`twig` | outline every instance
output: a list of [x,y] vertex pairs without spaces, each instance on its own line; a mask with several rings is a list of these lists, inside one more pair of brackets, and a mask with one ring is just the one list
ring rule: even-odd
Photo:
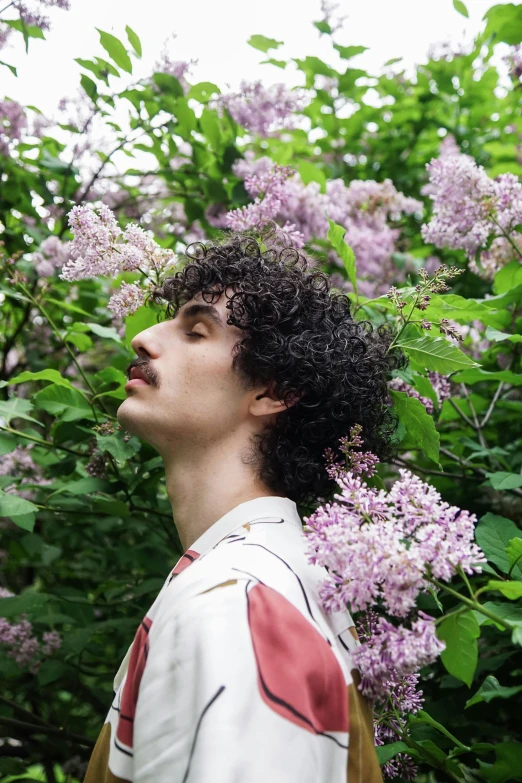
[[505,382],[501,381],[498,386],[494,396],[488,409],[480,425],[481,429],[485,427],[492,413],[499,396],[502,391],[504,387],[504,383]]
[[0,724],[27,734],[45,734],[58,737],[63,740],[90,747],[94,747],[95,742],[85,737],[50,726],[43,726],[39,724],[32,724],[17,720],[0,716]]

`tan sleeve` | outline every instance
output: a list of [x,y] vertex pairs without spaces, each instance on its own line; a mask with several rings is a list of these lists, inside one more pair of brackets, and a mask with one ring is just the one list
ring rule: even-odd
[[111,724],[106,721],[98,737],[90,759],[83,783],[131,783],[131,781],[115,776],[110,770],[108,765],[111,735]]

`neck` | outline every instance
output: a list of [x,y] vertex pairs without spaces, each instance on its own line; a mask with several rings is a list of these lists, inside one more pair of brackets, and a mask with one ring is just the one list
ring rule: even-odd
[[277,495],[256,479],[251,468],[241,460],[241,449],[235,444],[206,445],[202,450],[192,448],[184,450],[183,454],[163,455],[165,467],[167,492],[172,508],[175,525],[184,551],[190,548],[201,535],[225,514],[240,504],[259,497]]

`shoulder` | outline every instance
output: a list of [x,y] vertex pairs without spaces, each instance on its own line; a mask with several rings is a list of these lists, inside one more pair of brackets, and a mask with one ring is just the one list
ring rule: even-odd
[[[168,614],[182,614],[187,601],[193,609],[195,604],[203,608],[206,603],[221,603],[230,604],[242,601],[241,594],[251,590],[253,586],[260,586],[274,592],[274,599],[283,598],[325,634],[331,629],[335,635],[354,624],[347,611],[325,614],[320,598],[320,587],[327,575],[326,570],[309,562],[307,550],[307,540],[302,528],[287,520],[262,519],[244,523],[225,537],[210,551],[197,558],[172,581],[162,597],[162,610]],[[222,590],[211,598],[203,598],[223,585],[233,589]],[[202,595],[201,601],[193,600]]]

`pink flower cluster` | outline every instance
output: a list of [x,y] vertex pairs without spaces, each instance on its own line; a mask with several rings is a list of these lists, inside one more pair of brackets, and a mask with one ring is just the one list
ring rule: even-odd
[[[362,673],[361,682],[361,691],[373,700],[387,696],[391,685],[397,686],[397,672],[402,676],[416,673],[421,668],[433,662],[445,648],[445,644],[437,638],[433,618],[419,610],[418,617],[412,624],[410,629],[402,625],[396,626],[383,617],[376,618],[372,636],[353,651],[354,661]],[[404,710],[411,711],[411,705],[403,705]]]
[[[483,275],[491,277],[502,266],[514,257],[522,257],[522,246],[520,235],[515,232],[515,227],[522,222],[522,185],[515,175],[508,173],[500,175],[494,180],[489,177],[482,166],[478,165],[472,157],[449,148],[428,164],[429,183],[422,191],[433,200],[433,216],[429,223],[422,226],[422,233],[424,240],[437,246],[464,250],[470,260],[474,261],[477,251],[485,249],[488,238],[493,237],[494,241],[490,249],[483,254],[484,264]],[[521,247],[520,254],[513,248],[510,239]]]
[[[304,185],[298,173],[278,167],[267,156],[255,160],[250,150],[233,168],[235,174],[243,179],[247,191],[254,199],[253,204],[231,211],[225,216],[223,224],[235,230],[242,230],[255,227],[269,219],[277,221],[296,248],[315,238],[325,239],[329,228],[328,217],[346,228],[345,239],[355,252],[362,293],[369,296],[384,292],[395,272],[392,257],[400,231],[388,224],[405,214],[414,214],[422,209],[421,203],[398,192],[389,179],[382,183],[353,181],[347,186],[342,179],[328,181],[325,193],[321,193],[319,183],[313,182]],[[258,182],[263,181],[262,196]],[[340,260],[335,256],[333,260],[341,266]]]
[[[70,246],[71,259],[62,267],[61,278],[70,281],[100,276],[104,276],[113,278],[125,271],[133,272],[137,271],[151,278],[154,282],[158,282],[160,277],[175,266],[177,259],[173,251],[161,248],[149,234],[136,224],[130,224],[122,231],[113,213],[106,205],[102,204],[97,210],[91,205],[75,206],[69,214],[69,222],[74,238]],[[114,294],[108,306],[117,316],[128,315],[136,310],[144,300],[145,292],[139,285],[123,283],[119,291]]]
[[399,469],[400,479],[395,482],[389,492],[372,488],[350,470],[336,481],[342,490],[335,497],[339,502],[320,507],[306,520],[310,561],[329,568],[329,573],[319,592],[328,611],[338,610],[348,604],[353,611],[360,611],[380,603],[391,616],[404,617],[415,608],[417,596],[430,587],[428,577],[449,581],[460,567],[468,573],[481,572],[481,565],[486,562],[484,555],[473,541],[476,516],[440,500],[441,496],[435,489],[407,470]]
[[43,240],[38,251],[33,256],[33,260],[37,274],[42,277],[51,277],[57,269],[61,269],[67,262],[70,256],[70,242],[63,242],[58,236],[52,235]]
[[267,137],[276,130],[293,127],[293,121],[295,113],[302,111],[309,101],[303,90],[290,90],[283,84],[276,84],[266,87],[260,81],[252,82],[241,81],[239,92],[220,96],[216,104],[225,107],[236,122],[246,129],[263,137]]
[[27,129],[27,120],[25,112],[23,108],[18,102],[8,99],[4,100],[0,100],[0,155],[6,156],[9,155],[12,142],[21,140],[23,132]]
[[[20,667],[27,668],[35,675],[38,671],[44,657],[50,656],[60,648],[62,640],[60,634],[55,631],[45,632],[42,637],[42,645],[34,634],[32,625],[27,619],[26,615],[22,614],[18,623],[11,623],[5,618],[0,617],[0,643],[7,647],[7,655],[16,661]],[[0,599],[14,596],[11,591],[0,587]]]
[[34,490],[29,488],[24,488],[26,484],[43,486],[52,483],[52,479],[44,477],[42,469],[33,459],[30,452],[33,446],[24,447],[18,445],[13,451],[0,457],[0,476],[6,476],[13,477],[13,483],[2,486],[5,492],[16,492],[17,495],[28,500],[32,500],[36,497]]

